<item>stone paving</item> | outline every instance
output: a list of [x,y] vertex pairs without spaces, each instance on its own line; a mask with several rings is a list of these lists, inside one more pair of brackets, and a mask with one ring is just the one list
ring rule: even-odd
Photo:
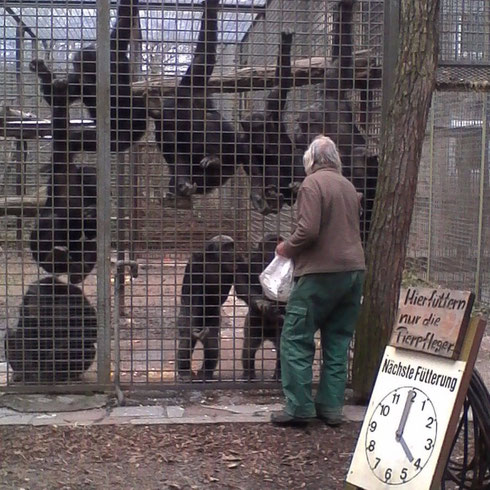
[[[262,404],[230,404],[230,405],[199,403],[190,404],[185,406],[172,405],[115,406],[111,397],[103,395],[4,395],[0,399],[0,425],[52,425],[61,426],[65,425],[78,426],[118,424],[148,425],[155,424],[198,424],[221,423],[260,423],[269,422],[271,413],[282,408],[280,403]],[[365,407],[355,406],[346,406],[344,410],[345,419],[353,421],[363,421]]]
[[[68,425],[77,426],[119,424],[202,424],[232,422],[264,423],[269,421],[271,412],[282,409],[281,396],[262,397],[259,403],[253,403],[238,390],[234,390],[232,395],[221,397],[212,395],[211,400],[200,391],[193,392],[187,397],[172,397],[135,401],[131,401],[131,406],[116,406],[115,398],[111,395],[100,394],[88,395],[36,395],[0,394],[0,426],[7,425]],[[483,339],[476,365],[486,385],[490,387],[490,333],[487,326],[487,332]],[[348,421],[363,421],[366,407],[348,405],[344,406],[344,416]],[[6,370],[6,363],[0,363],[0,378]]]

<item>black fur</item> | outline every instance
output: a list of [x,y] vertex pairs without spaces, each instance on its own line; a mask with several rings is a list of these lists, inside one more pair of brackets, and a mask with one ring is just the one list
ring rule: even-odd
[[21,305],[19,321],[15,329],[7,329],[5,340],[5,350],[8,361],[14,373],[14,381],[37,383],[49,383],[76,380],[89,368],[95,358],[96,352],[97,328],[96,311],[77,286],[63,283],[52,277],[47,277],[29,287]]
[[285,305],[276,303],[267,299],[263,294],[259,279],[259,275],[273,259],[276,246],[283,238],[279,235],[267,233],[252,251],[247,262],[238,262],[235,283],[235,291],[238,297],[244,301],[250,307],[245,322],[244,343],[242,353],[243,375],[245,379],[252,379],[256,378],[255,367],[255,355],[260,346],[265,340],[269,340],[274,344],[277,355],[274,379],[280,379],[280,338],[285,312]]
[[295,142],[298,148],[304,152],[316,136],[322,134],[328,136],[334,140],[338,148],[343,164],[343,174],[350,179],[358,191],[364,194],[365,225],[363,231],[363,238],[367,238],[377,180],[378,160],[377,156],[368,156],[366,140],[355,123],[352,105],[348,97],[348,92],[353,86],[353,66],[352,57],[353,49],[352,28],[353,6],[357,0],[341,0],[335,13],[333,29],[333,60],[338,62],[339,77],[332,77],[325,82],[323,101],[299,117],[295,137]]
[[[305,176],[302,158],[295,152],[293,144],[286,127],[284,115],[288,94],[292,86],[291,59],[291,50],[293,34],[284,32],[281,35],[281,43],[276,67],[275,80],[276,89],[271,91],[267,99],[265,113],[252,113],[248,118],[240,121],[254,157],[254,162],[259,162],[259,171],[264,180],[265,186],[265,193],[269,207],[268,212],[279,212],[285,200],[290,206],[294,203],[299,185]],[[254,204],[256,209],[265,214],[263,209]]]
[[56,95],[52,97],[53,115],[53,134],[52,173],[48,186],[46,204],[40,209],[37,221],[30,237],[30,246],[33,257],[44,270],[53,274],[67,274],[71,283],[79,283],[94,269],[97,256],[96,230],[97,226],[96,213],[96,180],[95,169],[88,167],[79,167],[73,163],[73,155],[69,150],[68,112],[69,94],[66,80],[54,80],[53,85],[56,89]]
[[234,279],[234,241],[229,237],[220,235],[209,240],[206,244],[204,253],[200,252],[193,253],[186,267],[183,282],[181,294],[181,303],[178,321],[179,340],[178,345],[178,371],[180,378],[189,379],[194,376],[191,370],[192,355],[198,339],[204,346],[204,363],[197,375],[200,379],[212,379],[219,359],[220,337],[220,309],[228,296]]
[[[131,144],[140,140],[146,132],[148,111],[145,98],[134,94],[131,89],[131,68],[128,50],[130,41],[132,19],[138,16],[138,0],[120,0],[115,28],[111,31],[110,53],[111,57],[111,151],[122,152],[129,148]],[[97,51],[96,46],[92,44],[75,53],[73,61],[73,70],[66,79],[69,89],[69,104],[81,99],[91,118],[97,123],[97,97],[96,88],[97,84],[96,61]],[[56,94],[56,84],[53,84],[55,78],[42,60],[33,60],[41,83],[41,90],[46,101],[51,107]],[[96,151],[96,130],[84,129],[80,131],[71,131],[71,152],[88,151]]]
[[251,177],[252,193],[256,200],[262,200],[262,185],[260,177],[251,169],[248,149],[231,123],[224,119],[216,108],[208,91],[207,86],[216,62],[217,34],[217,19],[219,0],[205,0],[200,31],[192,62],[180,82],[175,97],[164,100],[162,110],[158,112],[152,111],[155,121],[155,133],[156,141],[169,167],[170,174],[169,195],[188,196],[195,194],[206,194],[225,183],[234,175],[237,165],[242,165],[247,174]]

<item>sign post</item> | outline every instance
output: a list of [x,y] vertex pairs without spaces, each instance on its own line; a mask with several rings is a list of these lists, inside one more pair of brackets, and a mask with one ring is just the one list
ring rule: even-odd
[[479,318],[469,321],[474,299],[473,293],[432,288],[409,288],[401,290],[399,309],[390,344],[386,347],[347,477],[346,489],[361,488],[368,490],[386,489],[392,486],[406,490],[431,490],[439,487],[456,429],[485,327],[485,322]]

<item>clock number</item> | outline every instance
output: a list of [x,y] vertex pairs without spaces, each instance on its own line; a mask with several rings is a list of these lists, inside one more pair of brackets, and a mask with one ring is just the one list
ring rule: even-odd
[[393,399],[392,403],[394,404],[398,404],[400,398],[400,394],[396,393],[393,394]]
[[367,449],[371,452],[374,451],[375,447],[375,441],[373,440],[371,440]]
[[372,421],[369,427],[369,429],[372,433],[373,432],[376,430],[377,426],[377,422],[376,421]]
[[413,391],[412,392],[411,402],[415,402],[414,401],[417,395],[417,393],[415,390]]
[[425,407],[426,401],[428,400],[424,400],[422,403],[422,409],[421,410],[423,411]]
[[408,471],[408,469],[404,467],[401,472],[400,477],[401,480],[404,481],[407,479]]
[[385,480],[387,483],[390,479],[392,475],[392,470],[393,469],[389,468],[385,471]]
[[376,463],[373,468],[374,469],[376,469],[379,464],[381,460],[381,459],[376,457],[375,460],[376,458]]
[[416,460],[414,464],[415,467],[418,471],[421,467],[421,460],[420,458]]
[[426,428],[431,428],[432,425],[435,419],[432,417],[428,417],[428,423],[426,424]]
[[386,416],[389,414],[390,410],[390,406],[388,405],[382,405],[381,403],[380,407],[381,411],[381,415]]
[[433,445],[433,440],[429,438],[427,440],[427,444],[423,447],[427,450],[428,450],[432,449]]

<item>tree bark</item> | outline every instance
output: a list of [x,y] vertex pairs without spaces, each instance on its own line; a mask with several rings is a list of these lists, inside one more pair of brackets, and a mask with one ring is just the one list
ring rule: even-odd
[[421,154],[432,93],[435,87],[438,49],[439,0],[401,0],[400,33],[400,46],[392,96],[381,141],[378,183],[367,253],[367,266],[363,305],[356,333],[353,369],[353,385],[355,398],[359,401],[367,401],[370,396],[379,364],[394,323],[412,216]]

